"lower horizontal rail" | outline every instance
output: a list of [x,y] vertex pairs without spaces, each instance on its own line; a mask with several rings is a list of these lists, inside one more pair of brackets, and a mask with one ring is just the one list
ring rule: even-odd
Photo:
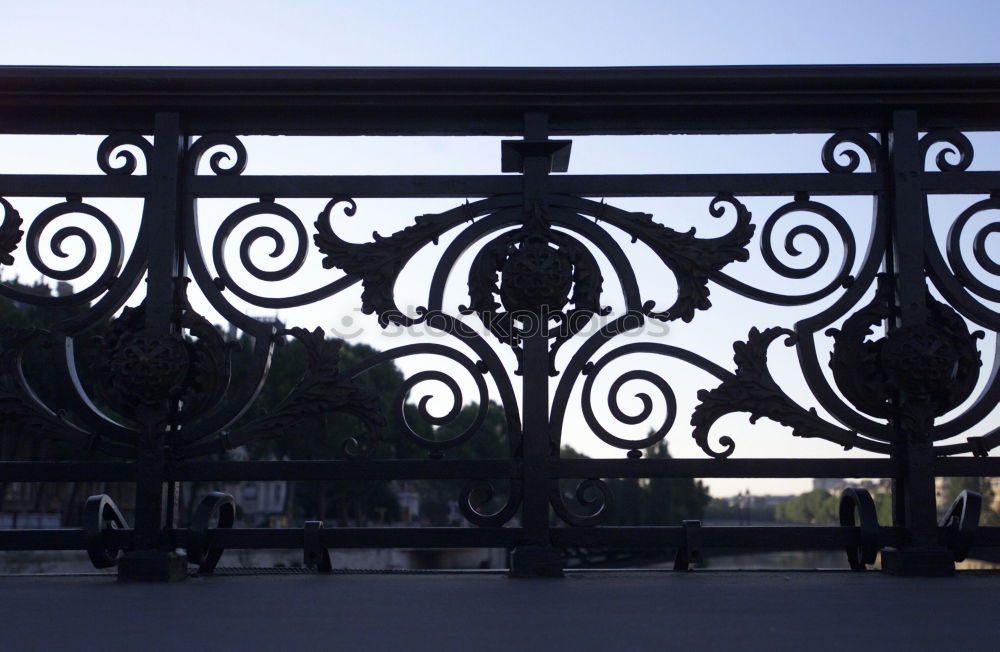
[[[516,528],[349,528],[327,528],[320,531],[321,545],[328,548],[502,548],[516,546],[522,539],[522,529]],[[236,549],[263,549],[302,548],[304,543],[304,529],[265,529],[235,528],[212,530],[209,541],[211,546]],[[183,541],[185,535],[184,531],[175,531],[179,541]]]
[[[0,530],[0,551],[84,550],[87,548],[85,535],[82,529],[17,529],[15,530]],[[103,539],[105,543],[120,548],[130,548],[133,544],[133,530],[129,529],[105,531]]]
[[602,477],[607,478],[680,477],[703,478],[877,478],[892,477],[896,468],[890,459],[820,459],[564,459],[554,460],[551,475],[564,478]]
[[520,473],[520,462],[508,459],[484,460],[334,460],[312,461],[192,462],[176,462],[168,470],[171,479],[178,481],[318,480],[349,479],[415,480],[420,479],[497,479],[514,477]]
[[[441,479],[498,479],[518,477],[522,472],[522,462],[513,459],[445,460],[390,460],[247,461],[191,461],[173,462],[168,466],[167,477],[174,481],[295,481],[353,479],[398,480]],[[895,476],[896,468],[891,460],[883,458],[821,459],[554,459],[549,462],[548,476],[562,478],[645,478],[660,477],[723,478],[887,478]],[[55,462],[3,461],[0,465],[0,482],[135,482],[137,465],[131,462],[62,461]],[[1000,477],[1000,458],[950,457],[935,460],[935,476]]]
[[58,462],[0,461],[0,482],[134,482],[136,478],[136,468],[134,463],[126,462],[62,461]]

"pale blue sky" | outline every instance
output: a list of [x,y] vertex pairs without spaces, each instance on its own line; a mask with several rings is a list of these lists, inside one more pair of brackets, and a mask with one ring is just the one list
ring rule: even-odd
[[466,2],[434,0],[415,2],[259,1],[170,0],[165,2],[42,0],[4,3],[0,61],[5,64],[117,65],[556,66],[970,62],[1000,61],[997,28],[1000,23],[1000,3],[988,0],[914,1],[840,0],[672,2],[621,0],[615,2],[522,0],[503,2]]
[[[958,0],[951,2],[541,2],[260,2],[185,2],[21,2],[4,7],[0,65],[454,66],[570,66],[1000,62],[1000,2]],[[320,151],[315,141],[288,139],[250,139],[250,173],[370,173],[420,171],[438,173],[497,173],[498,139],[470,139],[462,143],[439,141],[402,145],[389,139],[349,140]],[[644,146],[614,139],[575,142],[570,172],[673,172],[818,171],[822,137],[810,136],[777,147],[750,139],[646,139]],[[71,147],[59,140],[47,155],[26,139],[6,139],[0,151],[0,170],[7,172],[94,172],[95,138]],[[792,310],[764,315],[749,313],[750,322],[726,323],[726,306],[739,310],[718,288],[712,295],[720,310],[695,321],[695,329],[675,328],[676,343],[706,344],[705,331],[718,330],[706,356],[731,369],[731,341],[743,338],[750,323],[790,325],[799,314]],[[838,456],[844,453],[831,444],[793,440],[789,432],[763,422],[751,431],[740,431],[745,420],[717,426],[713,435],[735,434],[738,456]],[[614,202],[699,228],[706,235],[726,230],[707,219],[707,200],[661,205],[648,199]],[[406,203],[361,202],[358,219],[393,214],[376,227],[385,234],[408,223],[412,215],[448,208],[453,201]],[[693,405],[684,402],[669,441],[674,455],[704,457],[690,439],[685,425]],[[287,316],[289,321],[303,325],[336,326],[336,309],[325,303],[322,310]],[[870,205],[843,199],[840,208],[853,224],[863,224],[870,217]],[[805,488],[805,481],[769,482],[753,482],[754,491],[791,491]],[[715,494],[733,493],[750,483],[740,480],[711,481]],[[623,453],[592,447],[577,429],[570,443],[594,455]],[[343,223],[343,233],[365,240],[372,222]],[[759,199],[749,206],[760,221],[781,201]],[[289,203],[310,226],[318,208],[306,201]],[[977,166],[997,164],[994,138],[992,163],[985,148],[977,149]],[[669,301],[669,281],[649,291],[662,304]],[[670,366],[678,393],[691,375]],[[45,203],[17,202],[27,219]],[[238,204],[219,202],[219,219]],[[373,335],[372,344],[382,347],[401,342],[380,342]],[[781,362],[787,351],[775,351],[776,364]],[[695,381],[712,386],[713,381],[700,375]],[[379,165],[391,159],[392,170]]]

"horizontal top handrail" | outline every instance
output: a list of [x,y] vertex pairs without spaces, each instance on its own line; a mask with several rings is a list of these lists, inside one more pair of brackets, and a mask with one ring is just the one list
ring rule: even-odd
[[220,129],[245,134],[422,134],[426,135],[521,134],[523,111],[548,111],[552,134],[713,133],[825,131],[845,127],[879,130],[887,126],[892,109],[917,109],[923,129],[944,126],[966,129],[1000,128],[1000,64],[937,64],[927,65],[758,66],[583,68],[442,68],[0,67],[0,119],[8,133],[106,133],[110,129],[151,130],[154,111],[180,111],[191,134]]

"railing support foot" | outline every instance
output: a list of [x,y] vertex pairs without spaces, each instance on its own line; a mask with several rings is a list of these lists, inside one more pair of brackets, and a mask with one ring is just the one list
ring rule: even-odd
[[128,582],[172,582],[184,580],[188,575],[188,560],[187,555],[171,551],[151,550],[131,551],[124,554],[118,564],[118,580]]
[[951,551],[941,546],[916,547],[894,548],[885,548],[881,550],[881,565],[883,572],[898,576],[937,577],[955,575],[954,557]]
[[516,578],[559,578],[564,577],[563,567],[564,563],[563,555],[561,550],[546,546],[519,546],[512,551],[510,558],[510,566],[509,577]]

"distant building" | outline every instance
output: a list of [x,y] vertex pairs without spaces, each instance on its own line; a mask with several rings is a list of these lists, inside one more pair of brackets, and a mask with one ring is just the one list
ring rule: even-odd
[[821,489],[831,494],[838,494],[847,488],[851,488],[864,489],[873,494],[885,493],[890,491],[891,485],[891,480],[887,479],[873,479],[851,480],[840,478],[815,478],[813,481],[813,490]]

